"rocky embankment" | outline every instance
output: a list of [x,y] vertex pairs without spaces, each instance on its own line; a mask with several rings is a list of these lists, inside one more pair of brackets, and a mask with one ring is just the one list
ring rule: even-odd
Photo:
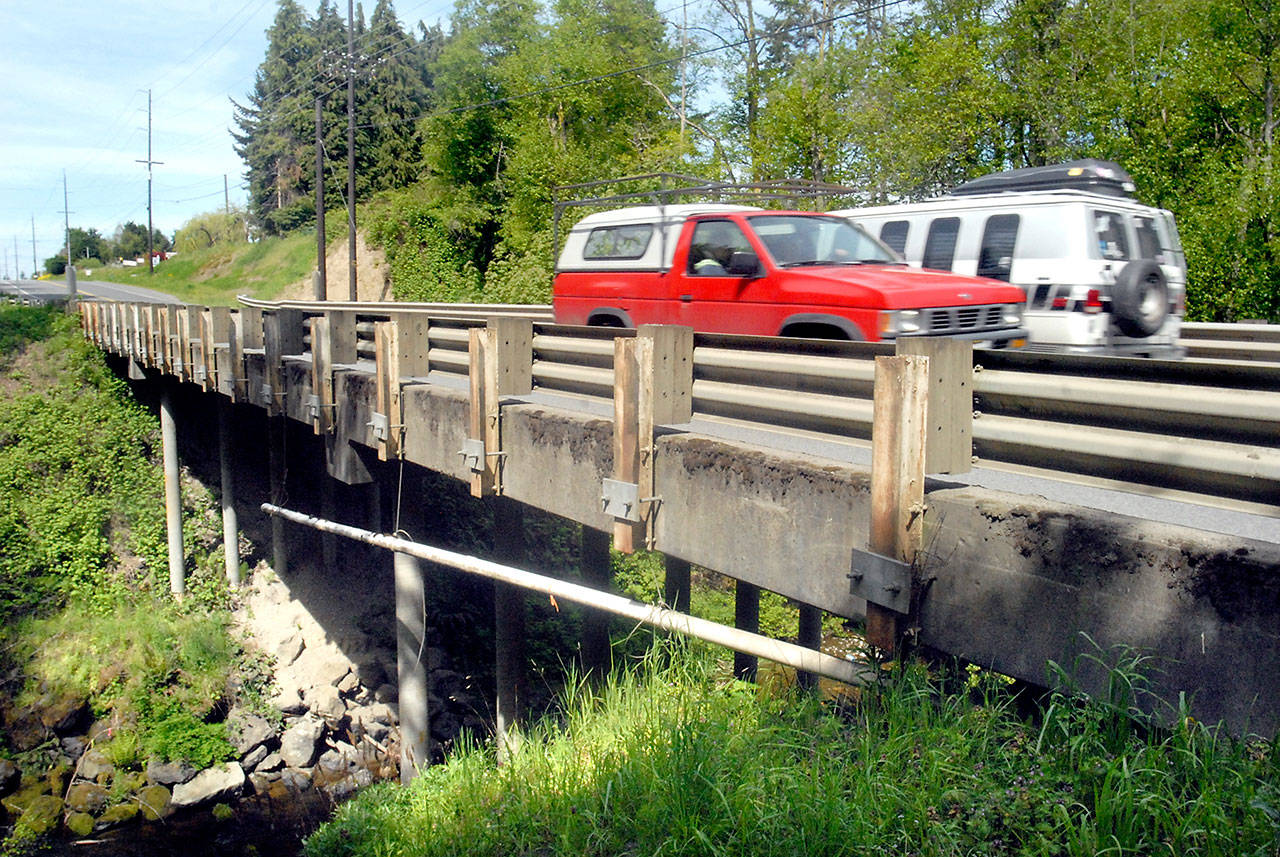
[[[234,817],[239,800],[267,798],[278,804],[318,793],[337,803],[368,783],[399,777],[399,742],[394,652],[348,630],[336,635],[313,617],[308,607],[262,563],[241,593],[236,619],[254,645],[274,659],[276,693],[266,714],[233,703],[225,718],[235,759],[200,771],[185,763],[150,761],[143,770],[118,770],[100,749],[118,726],[108,719],[92,720],[86,700],[47,698],[24,710],[0,709],[10,748],[22,764],[0,759],[0,802],[6,827],[21,819],[23,827],[39,834],[55,833],[62,826],[74,837],[88,837],[125,825],[173,818],[175,813],[211,811],[220,818]],[[461,676],[449,668],[449,655],[431,646],[423,652],[431,668],[432,739],[437,746],[452,741],[463,727],[483,732],[483,722]]]

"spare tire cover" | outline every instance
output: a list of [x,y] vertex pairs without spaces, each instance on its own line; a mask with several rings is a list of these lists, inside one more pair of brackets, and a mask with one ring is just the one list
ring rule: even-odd
[[1148,337],[1160,330],[1169,312],[1169,300],[1167,279],[1159,265],[1151,260],[1136,260],[1130,262],[1121,269],[1111,291],[1111,309],[1112,319],[1123,334],[1133,337]]

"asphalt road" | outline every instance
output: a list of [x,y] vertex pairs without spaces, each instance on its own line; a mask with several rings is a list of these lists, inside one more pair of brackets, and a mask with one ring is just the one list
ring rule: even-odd
[[[77,283],[77,292],[81,297],[125,301],[159,303],[181,303],[176,297],[143,287],[98,281],[82,280]],[[57,300],[64,300],[69,296],[64,282],[52,281],[0,279],[0,299],[7,297],[30,300],[41,303]]]

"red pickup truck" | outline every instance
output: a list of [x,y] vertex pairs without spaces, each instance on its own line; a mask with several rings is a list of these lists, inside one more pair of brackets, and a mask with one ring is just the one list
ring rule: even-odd
[[586,216],[569,233],[558,261],[554,285],[554,312],[558,323],[626,327],[649,323],[680,324],[702,331],[876,341],[904,336],[940,335],[987,341],[994,346],[1021,345],[1026,335],[1021,316],[1025,296],[1021,289],[1003,282],[907,267],[892,251],[844,218],[809,212],[763,210],[755,207],[708,204],[627,207]]

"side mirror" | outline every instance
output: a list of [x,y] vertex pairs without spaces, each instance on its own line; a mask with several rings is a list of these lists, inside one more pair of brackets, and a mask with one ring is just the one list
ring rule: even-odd
[[744,277],[757,275],[760,271],[759,257],[753,252],[733,252],[731,256],[727,270],[729,275]]

